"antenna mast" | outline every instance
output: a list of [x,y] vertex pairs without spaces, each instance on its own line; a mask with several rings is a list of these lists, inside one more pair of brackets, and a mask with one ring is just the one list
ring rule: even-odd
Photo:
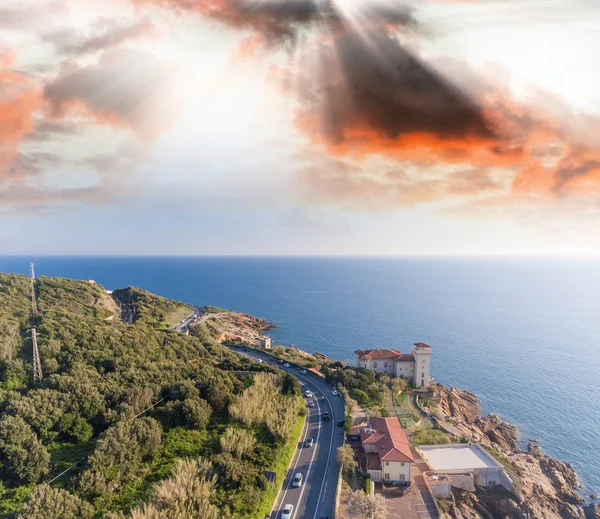
[[35,294],[35,277],[34,266],[33,261],[31,264],[30,262],[31,279],[30,283],[31,287],[32,312],[33,317],[37,316],[37,308]]
[[34,386],[42,383],[43,376],[40,357],[38,349],[37,340],[37,333],[35,328],[31,328],[31,332],[33,356],[33,371],[32,378]]

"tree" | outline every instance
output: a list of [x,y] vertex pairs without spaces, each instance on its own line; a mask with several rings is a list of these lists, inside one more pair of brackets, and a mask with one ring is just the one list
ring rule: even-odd
[[204,429],[208,425],[212,412],[212,408],[206,401],[199,397],[189,397],[184,400],[183,405],[183,412],[187,423],[189,423],[193,428],[200,429]]
[[337,459],[341,466],[342,466],[342,470],[346,471],[350,473],[356,469],[358,465],[354,457],[354,451],[352,447],[347,443],[337,448]]
[[28,497],[25,503],[22,511],[17,517],[17,519],[92,519],[94,514],[94,509],[90,504],[71,494],[65,490],[45,485],[40,485],[35,488]]
[[25,484],[38,481],[47,471],[50,459],[50,455],[33,430],[22,418],[8,415],[3,417],[0,422],[0,466],[3,479],[12,481],[19,484]]
[[387,519],[386,499],[380,494],[366,494],[361,489],[350,494],[347,503],[348,510],[353,515],[366,519]]

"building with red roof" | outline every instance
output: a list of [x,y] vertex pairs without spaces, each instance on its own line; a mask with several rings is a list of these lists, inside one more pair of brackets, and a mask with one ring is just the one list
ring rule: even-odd
[[360,430],[360,438],[362,447],[365,453],[366,461],[366,468],[372,480],[376,482],[381,481],[393,483],[410,483],[411,473],[411,465],[414,461],[409,441],[397,418],[377,418],[371,417],[368,426],[363,426]]
[[414,384],[418,387],[428,387],[433,383],[430,375],[432,350],[428,344],[420,342],[413,344],[412,353],[404,354],[396,349],[371,349],[369,350],[361,349],[354,352],[356,356],[356,365],[359,367],[370,369],[379,373],[386,373],[392,377],[401,377]]

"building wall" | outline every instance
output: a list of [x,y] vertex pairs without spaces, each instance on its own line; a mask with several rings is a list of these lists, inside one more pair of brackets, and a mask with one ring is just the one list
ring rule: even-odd
[[410,462],[381,461],[383,478],[385,481],[402,482],[410,482]]
[[414,347],[412,352],[415,359],[414,368],[414,382],[417,387],[429,387],[430,377],[431,348],[418,348]]
[[449,478],[451,486],[462,489],[467,491],[474,492],[475,490],[475,479],[473,474],[456,474],[446,476]]
[[414,362],[395,362],[396,366],[395,377],[404,377],[408,382],[413,382],[414,366]]
[[480,469],[475,469],[473,472],[475,480],[475,485],[483,487],[496,485],[500,485],[502,482],[502,468],[482,468]]
[[357,360],[357,366],[373,370],[377,373],[386,373],[390,375],[390,376],[394,376],[394,361],[391,359],[372,359],[370,360]]
[[367,471],[370,477],[373,482],[380,482],[381,480],[381,471],[377,470],[369,470]]
[[428,480],[428,484],[434,497],[439,497],[449,499],[451,496],[451,485],[448,480],[444,481],[436,481]]

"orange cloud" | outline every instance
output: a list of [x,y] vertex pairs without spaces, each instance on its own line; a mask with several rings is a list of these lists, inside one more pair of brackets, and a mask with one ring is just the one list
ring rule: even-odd
[[19,144],[24,136],[33,130],[33,120],[35,112],[41,108],[43,104],[42,92],[37,83],[33,78],[15,71],[11,68],[16,56],[10,51],[0,51],[0,180],[20,173],[14,169]]

